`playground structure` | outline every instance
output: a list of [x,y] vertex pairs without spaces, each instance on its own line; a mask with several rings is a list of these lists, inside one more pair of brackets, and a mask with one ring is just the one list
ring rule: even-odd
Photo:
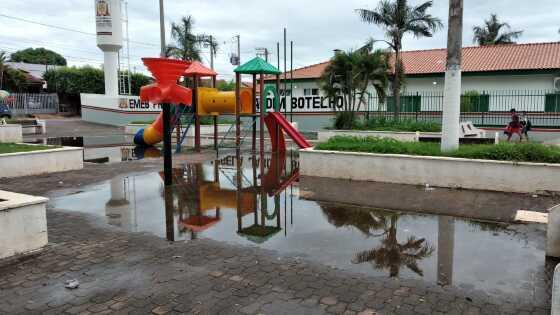
[[[181,146],[187,135],[189,129],[194,124],[194,151],[200,151],[200,131],[201,117],[212,117],[214,126],[214,149],[218,151],[218,132],[217,123],[220,115],[235,115],[235,146],[239,147],[241,143],[241,117],[251,117],[252,141],[252,151],[256,152],[256,142],[257,116],[260,120],[258,125],[267,127],[271,141],[273,152],[286,151],[284,132],[301,148],[306,148],[312,146],[285,118],[279,111],[278,105],[279,76],[280,72],[277,68],[258,57],[236,68],[236,86],[235,91],[218,91],[215,87],[217,73],[198,62],[184,62],[182,72],[172,74],[176,82],[180,76],[192,81],[192,89],[176,85],[166,84],[163,89],[158,86],[160,78],[154,74],[158,83],[153,84],[142,88],[140,98],[144,101],[149,101],[153,103],[162,103],[162,96],[163,90],[169,97],[177,93],[180,97],[174,101],[170,102],[170,114],[169,121],[171,129],[176,129],[177,141],[176,151],[180,152]],[[138,131],[134,138],[135,144],[142,146],[154,145],[162,141],[164,137],[164,115],[163,111],[151,125]],[[267,113],[265,105],[257,109],[256,102],[257,75],[260,75],[260,104],[265,104],[268,95],[273,94],[274,111]],[[241,88],[241,77],[244,73],[252,75],[252,88]],[[264,75],[276,75],[276,86],[269,86],[264,89]],[[212,87],[200,87],[200,78],[211,77]],[[260,128],[260,137],[261,144],[259,150],[264,152],[264,128]],[[154,58],[145,58],[144,62],[152,72],[154,66],[149,64],[154,62]],[[159,65],[164,64],[166,59],[159,59]],[[181,61],[174,60],[174,65]]]

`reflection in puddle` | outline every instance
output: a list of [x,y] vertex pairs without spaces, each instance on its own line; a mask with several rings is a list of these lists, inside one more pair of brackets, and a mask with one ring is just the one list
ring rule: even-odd
[[259,158],[252,156],[246,156],[239,160],[242,167],[238,169],[236,157],[229,157],[207,164],[190,164],[174,170],[174,187],[166,192],[160,173],[117,177],[109,181],[89,187],[86,191],[52,199],[49,206],[59,209],[68,209],[96,215],[112,225],[134,232],[147,232],[175,241],[186,241],[199,238],[207,238],[236,244],[257,246],[293,256],[299,256],[341,269],[377,276],[419,279],[441,285],[449,285],[481,290],[486,294],[509,295],[522,300],[530,300],[538,296],[547,296],[550,289],[550,271],[553,265],[544,259],[544,233],[537,226],[506,226],[450,217],[387,211],[299,199],[297,160],[289,157],[283,161],[266,156],[261,174]]
[[30,140],[26,140],[26,143],[76,147],[80,147],[84,148],[84,161],[98,163],[111,163],[129,161],[147,158],[157,158],[161,156],[161,152],[158,148],[151,146],[134,146],[130,144],[132,140],[125,136],[119,134],[114,136],[84,137],[63,137],[41,138]]

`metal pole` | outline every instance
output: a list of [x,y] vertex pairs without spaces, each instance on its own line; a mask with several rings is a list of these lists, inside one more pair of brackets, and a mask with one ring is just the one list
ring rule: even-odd
[[[214,54],[213,41],[213,37],[214,36],[210,35],[210,66],[213,71],[214,69]],[[213,87],[215,87],[214,85]]]
[[461,86],[461,59],[463,15],[463,0],[449,0],[449,24],[447,46],[447,64],[445,76],[444,99],[444,104],[442,122],[442,132],[441,151],[449,151],[457,149],[459,145],[460,102]]
[[288,114],[287,113],[286,94],[286,87],[287,89],[286,82],[286,67],[287,62],[286,49],[287,29],[285,27],[284,30],[284,55],[283,53],[284,58],[284,62],[283,87],[284,93],[283,97],[284,103],[284,115]]
[[162,104],[163,108],[163,140],[164,162],[164,180],[165,186],[172,186],[172,164],[171,141],[170,110],[171,104],[167,103]]
[[161,51],[160,56],[163,58],[167,57],[166,56],[166,51],[165,32],[164,11],[163,0],[159,0],[160,20],[160,35]]
[[198,103],[198,92],[199,78],[196,74],[193,77],[193,101],[195,113],[195,130],[194,149],[196,152],[200,152],[200,138],[201,134],[200,131],[201,127],[200,122],[200,117],[198,114],[198,109],[197,111]]
[[290,41],[290,122],[293,122],[293,109],[291,106],[292,99],[293,95],[293,41]]
[[[253,94],[252,101],[252,115],[253,113],[252,120],[252,151],[254,155],[256,151],[256,127],[257,127],[256,123],[257,117],[255,116],[257,112],[256,111],[256,85],[257,83],[256,74],[252,74],[252,84],[253,82],[252,89],[252,96]],[[261,106],[262,108],[262,103]]]

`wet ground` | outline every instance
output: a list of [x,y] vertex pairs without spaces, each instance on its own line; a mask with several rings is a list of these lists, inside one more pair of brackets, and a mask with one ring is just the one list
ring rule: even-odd
[[[556,262],[544,258],[544,226],[497,223],[427,213],[443,214],[462,209],[465,217],[492,211],[483,205],[485,200],[493,200],[497,218],[507,223],[516,204],[539,211],[556,201],[550,197],[519,196],[512,202],[508,196],[473,193],[460,200],[456,192],[439,189],[424,191],[422,187],[332,182],[314,178],[297,179],[297,158],[287,160],[285,174],[282,162],[267,156],[262,164],[257,157],[243,156],[241,172],[237,172],[235,156],[222,155],[219,162],[213,162],[214,152],[174,156],[174,188],[166,190],[162,184],[160,158],[126,159],[121,163],[85,163],[84,170],[31,177],[2,180],[0,189],[50,196],[48,218],[49,246],[43,253],[20,260],[0,262],[0,314],[111,314],[236,314],[549,314],[552,270]],[[400,200],[403,207],[396,210],[378,210],[396,202],[392,195],[413,192],[413,197]],[[64,289],[64,281],[76,278],[81,284],[77,290]],[[456,205],[443,207],[437,204],[452,204],[456,198]],[[410,213],[407,209],[426,213]],[[377,202],[389,199],[387,204]]]

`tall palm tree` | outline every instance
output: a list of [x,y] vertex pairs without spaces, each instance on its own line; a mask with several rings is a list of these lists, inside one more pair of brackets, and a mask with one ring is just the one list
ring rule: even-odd
[[435,249],[423,238],[418,239],[411,235],[403,244],[399,243],[397,237],[397,227],[398,215],[395,214],[390,217],[390,225],[385,231],[385,237],[381,242],[380,246],[373,249],[360,252],[356,254],[352,262],[358,264],[369,262],[377,269],[388,269],[391,278],[398,276],[401,268],[405,266],[417,274],[423,277],[423,272],[418,265],[418,261],[431,256]]
[[484,21],[484,26],[477,26],[473,27],[474,36],[473,37],[473,42],[477,43],[481,46],[489,45],[506,44],[515,44],[515,40],[519,38],[522,35],[523,31],[511,31],[511,28],[509,24],[504,22],[500,22],[496,14],[491,14],[490,18]]
[[387,40],[384,40],[390,47],[393,51],[395,56],[394,61],[393,89],[393,93],[395,105],[395,119],[397,119],[400,111],[400,98],[401,82],[399,74],[403,73],[403,68],[401,56],[403,35],[410,33],[418,38],[423,37],[431,37],[435,31],[443,27],[443,25],[440,19],[429,14],[427,10],[432,7],[433,1],[427,1],[417,6],[410,6],[407,0],[381,0],[375,10],[361,9],[356,10],[362,20],[367,23],[375,24],[384,29]]
[[179,23],[172,23],[171,32],[171,36],[175,43],[175,44],[166,46],[166,55],[169,57],[174,57],[183,60],[188,60],[201,61],[201,47],[204,45],[210,45],[212,48],[212,53],[215,54],[218,48],[217,42],[208,35],[204,34],[193,34],[194,19],[190,16],[183,17]]

